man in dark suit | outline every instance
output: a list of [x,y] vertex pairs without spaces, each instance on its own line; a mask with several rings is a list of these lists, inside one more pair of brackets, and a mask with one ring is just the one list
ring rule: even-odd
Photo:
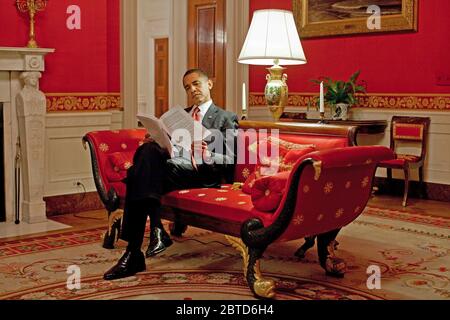
[[185,152],[175,152],[175,156],[171,157],[166,150],[150,139],[136,150],[133,161],[133,166],[128,170],[126,180],[127,190],[126,194],[121,238],[129,242],[126,251],[116,264],[104,274],[104,279],[109,280],[127,277],[146,269],[145,258],[141,250],[147,217],[150,216],[150,243],[146,251],[146,257],[153,256],[163,251],[173,243],[170,237],[163,228],[160,216],[161,205],[160,200],[162,195],[167,192],[180,189],[210,187],[219,187],[222,182],[231,182],[235,160],[235,152],[238,121],[236,114],[224,110],[215,106],[211,99],[210,91],[214,85],[205,72],[199,69],[192,69],[187,71],[183,77],[183,85],[190,101],[194,104],[186,110],[196,121],[200,121],[205,128],[210,130],[213,134],[200,143],[194,143],[188,157]]

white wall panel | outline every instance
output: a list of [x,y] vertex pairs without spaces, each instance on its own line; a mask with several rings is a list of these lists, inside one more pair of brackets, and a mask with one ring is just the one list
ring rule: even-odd
[[96,191],[92,173],[90,155],[89,149],[84,149],[82,145],[82,137],[89,131],[101,130],[120,129],[122,126],[123,111],[113,111],[110,112],[56,113],[47,114],[46,121],[46,138],[45,143],[46,151],[44,196],[50,196],[77,193],[81,193],[85,190],[81,187],[75,184],[80,181],[84,186],[87,192]]

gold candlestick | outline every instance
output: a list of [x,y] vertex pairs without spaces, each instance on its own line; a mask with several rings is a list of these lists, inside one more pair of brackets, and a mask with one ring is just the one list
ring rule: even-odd
[[30,22],[29,40],[27,46],[29,48],[36,48],[38,47],[37,43],[35,39],[35,34],[34,25],[35,21],[34,19],[35,15],[38,11],[42,11],[46,8],[47,0],[16,0],[16,4],[19,11],[24,13],[29,12]]

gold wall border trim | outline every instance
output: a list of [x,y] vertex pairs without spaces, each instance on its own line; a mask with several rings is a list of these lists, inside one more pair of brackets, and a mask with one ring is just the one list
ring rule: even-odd
[[122,110],[120,93],[45,93],[46,99],[47,112],[62,112],[85,111],[104,111],[112,109]]
[[[358,101],[356,108],[399,109],[424,110],[446,111],[450,111],[450,94],[408,94],[392,93],[386,94],[379,93],[375,94],[357,95]],[[289,93],[287,106],[298,107],[306,107],[308,104],[313,105],[314,99],[318,95],[315,93]],[[264,93],[249,93],[249,106],[265,106],[265,102]]]

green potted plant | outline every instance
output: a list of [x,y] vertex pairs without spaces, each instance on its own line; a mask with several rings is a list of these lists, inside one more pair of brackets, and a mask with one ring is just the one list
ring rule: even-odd
[[[334,80],[328,77],[323,77],[322,78],[310,80],[318,85],[323,81],[324,93],[324,102],[330,106],[332,111],[332,119],[334,120],[338,119],[343,120],[347,120],[347,115],[348,109],[356,103],[355,93],[365,93],[366,91],[364,86],[357,84],[357,80],[360,74],[360,69],[353,74],[350,77],[348,81]],[[319,100],[317,96],[317,105],[319,105]]]

